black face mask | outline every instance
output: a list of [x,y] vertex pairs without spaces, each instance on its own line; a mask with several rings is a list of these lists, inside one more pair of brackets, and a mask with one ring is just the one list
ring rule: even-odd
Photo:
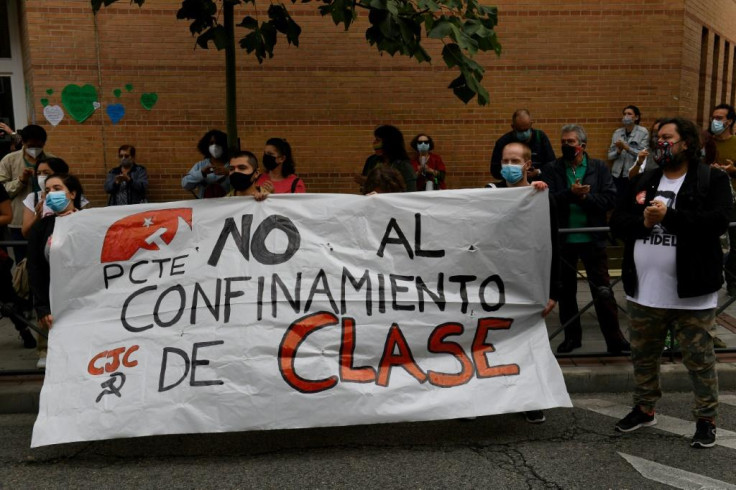
[[234,172],[229,175],[230,185],[237,191],[243,191],[249,189],[253,184],[253,179],[254,173],[249,174],[245,174],[240,172]]
[[271,171],[275,169],[278,165],[278,164],[275,157],[266,153],[264,153],[262,157],[262,162],[267,171]]
[[562,156],[564,160],[569,161],[573,161],[577,155],[578,147],[564,144],[561,147]]
[[654,155],[654,159],[657,165],[665,169],[675,169],[681,166],[685,159],[685,158],[681,151],[676,154],[672,154],[672,147],[680,141],[673,143],[664,142],[658,142]]

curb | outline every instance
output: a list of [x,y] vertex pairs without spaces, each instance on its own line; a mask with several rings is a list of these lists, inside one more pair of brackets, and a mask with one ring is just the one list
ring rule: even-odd
[[[617,366],[565,366],[562,370],[567,389],[570,394],[591,393],[610,393],[633,392],[634,385],[633,376],[633,367],[629,365]],[[11,380],[0,380],[0,414],[37,414],[39,407],[39,399],[43,378],[23,379],[16,378]],[[693,388],[686,368],[680,363],[661,365],[661,383],[663,391],[675,391],[688,392]],[[736,363],[717,363],[720,390],[736,390]]]

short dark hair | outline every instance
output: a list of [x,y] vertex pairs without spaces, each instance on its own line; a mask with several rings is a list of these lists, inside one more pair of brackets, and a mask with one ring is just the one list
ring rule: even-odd
[[282,175],[286,177],[295,173],[295,165],[290,144],[284,138],[271,138],[266,141],[266,146],[273,146],[277,149],[281,156],[285,156],[285,160],[281,167]]
[[434,142],[432,138],[428,135],[425,133],[418,133],[412,140],[410,144],[411,147],[416,151],[418,151],[417,148],[418,139],[421,137],[425,137],[428,139],[429,145],[429,149],[432,150],[434,149]]
[[641,120],[641,113],[638,107],[634,105],[627,105],[622,111],[622,112],[626,110],[627,109],[631,109],[634,113],[636,117],[635,122],[637,124],[639,124]]
[[36,125],[31,124],[27,126],[18,132],[20,134],[21,138],[24,143],[30,140],[40,140],[45,144],[47,140],[47,134],[43,127]]
[[660,123],[660,129],[667,124],[674,124],[680,137],[686,144],[687,148],[684,152],[689,165],[695,165],[701,161],[701,142],[700,131],[695,123],[687,119],[680,117],[664,118]]
[[70,192],[75,192],[76,194],[74,198],[74,207],[77,209],[82,209],[81,202],[83,191],[81,183],[77,177],[73,175],[69,174],[53,174],[47,177],[46,182],[47,182],[53,178],[56,178],[61,180]]
[[363,193],[366,194],[378,190],[382,193],[387,193],[404,192],[406,188],[404,180],[401,174],[396,169],[379,164],[368,173],[366,180],[363,186]]
[[57,157],[48,157],[44,156],[38,160],[35,165],[35,172],[38,173],[38,168],[41,164],[45,164],[49,166],[54,174],[69,174],[69,167],[67,163],[62,159]]
[[249,162],[254,169],[254,171],[258,171],[258,160],[255,154],[249,151],[245,150],[238,150],[230,155],[230,161],[231,161],[237,158],[243,158],[243,157],[247,158]]
[[720,109],[725,109],[728,111],[727,114],[727,119],[732,120],[736,120],[736,111],[733,106],[725,103],[722,103],[717,106],[713,109],[714,111]]
[[383,147],[382,148],[383,154],[389,162],[400,160],[408,161],[409,159],[406,150],[403,134],[397,127],[390,125],[383,125],[378,127],[374,131],[374,136],[381,139]]
[[220,159],[223,161],[229,161],[229,150],[227,136],[225,133],[219,130],[214,129],[207,132],[199,141],[197,145],[198,151],[206,158],[210,158],[209,147],[210,141],[214,136],[215,144],[221,146],[223,153]]
[[126,150],[130,152],[131,156],[135,157],[136,153],[135,147],[132,145],[125,144],[121,146],[120,146],[118,150],[118,154],[122,151]]

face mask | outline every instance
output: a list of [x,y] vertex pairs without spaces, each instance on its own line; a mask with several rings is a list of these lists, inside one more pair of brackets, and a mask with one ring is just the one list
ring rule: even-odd
[[523,166],[516,164],[502,164],[501,174],[505,181],[510,184],[515,184],[521,180],[523,176]]
[[239,172],[234,172],[229,175],[230,185],[237,191],[242,191],[246,190],[252,186],[254,173],[247,174]]
[[223,153],[222,148],[220,145],[213,144],[208,147],[208,150],[210,154],[213,158],[218,159],[222,156]]
[[430,146],[429,142],[418,142],[417,145],[417,150],[422,153],[425,153],[429,151]]
[[131,159],[127,158],[122,158],[121,161],[121,166],[126,167],[131,167],[133,163],[133,162]]
[[712,122],[711,120],[710,130],[712,134],[716,135],[720,135],[726,128],[725,124],[722,121],[714,120]]
[[682,156],[680,153],[674,154],[672,152],[672,147],[680,141],[673,143],[663,141],[658,143],[655,152],[654,159],[658,166],[665,168],[675,168],[679,167],[682,161]]
[[271,171],[275,169],[278,165],[278,164],[275,157],[266,153],[264,153],[262,157],[262,162],[265,168],[269,171]]
[[624,116],[622,119],[622,123],[625,125],[629,125],[634,124],[634,120],[632,117],[628,116]]
[[37,177],[37,181],[38,185],[41,190],[44,190],[45,186],[45,182],[47,178],[47,176],[45,175],[38,175]]
[[375,143],[373,146],[374,151],[381,151],[383,148],[383,142],[378,142],[380,143]]
[[526,141],[530,139],[531,137],[532,131],[533,130],[529,129],[525,131],[515,131],[515,135],[518,141]]
[[562,156],[563,154],[563,159],[569,161],[573,161],[583,150],[582,146],[572,146],[563,144],[561,148]]
[[47,194],[46,199],[46,205],[55,213],[59,213],[65,210],[69,204],[70,201],[67,196],[65,191],[52,191]]
[[35,159],[36,158],[42,153],[43,149],[41,148],[35,147],[31,147],[33,148],[26,148],[26,153],[31,157]]

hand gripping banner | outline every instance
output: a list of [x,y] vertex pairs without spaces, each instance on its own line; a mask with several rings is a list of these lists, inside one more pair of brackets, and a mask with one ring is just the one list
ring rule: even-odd
[[150,435],[312,427],[446,419],[571,406],[559,367],[551,352],[541,312],[548,299],[551,252],[548,196],[530,189],[481,189],[363,196],[345,195],[273,195],[261,203],[245,197],[92,209],[57,219],[50,253],[53,326],[50,332],[46,375],[31,446]]

